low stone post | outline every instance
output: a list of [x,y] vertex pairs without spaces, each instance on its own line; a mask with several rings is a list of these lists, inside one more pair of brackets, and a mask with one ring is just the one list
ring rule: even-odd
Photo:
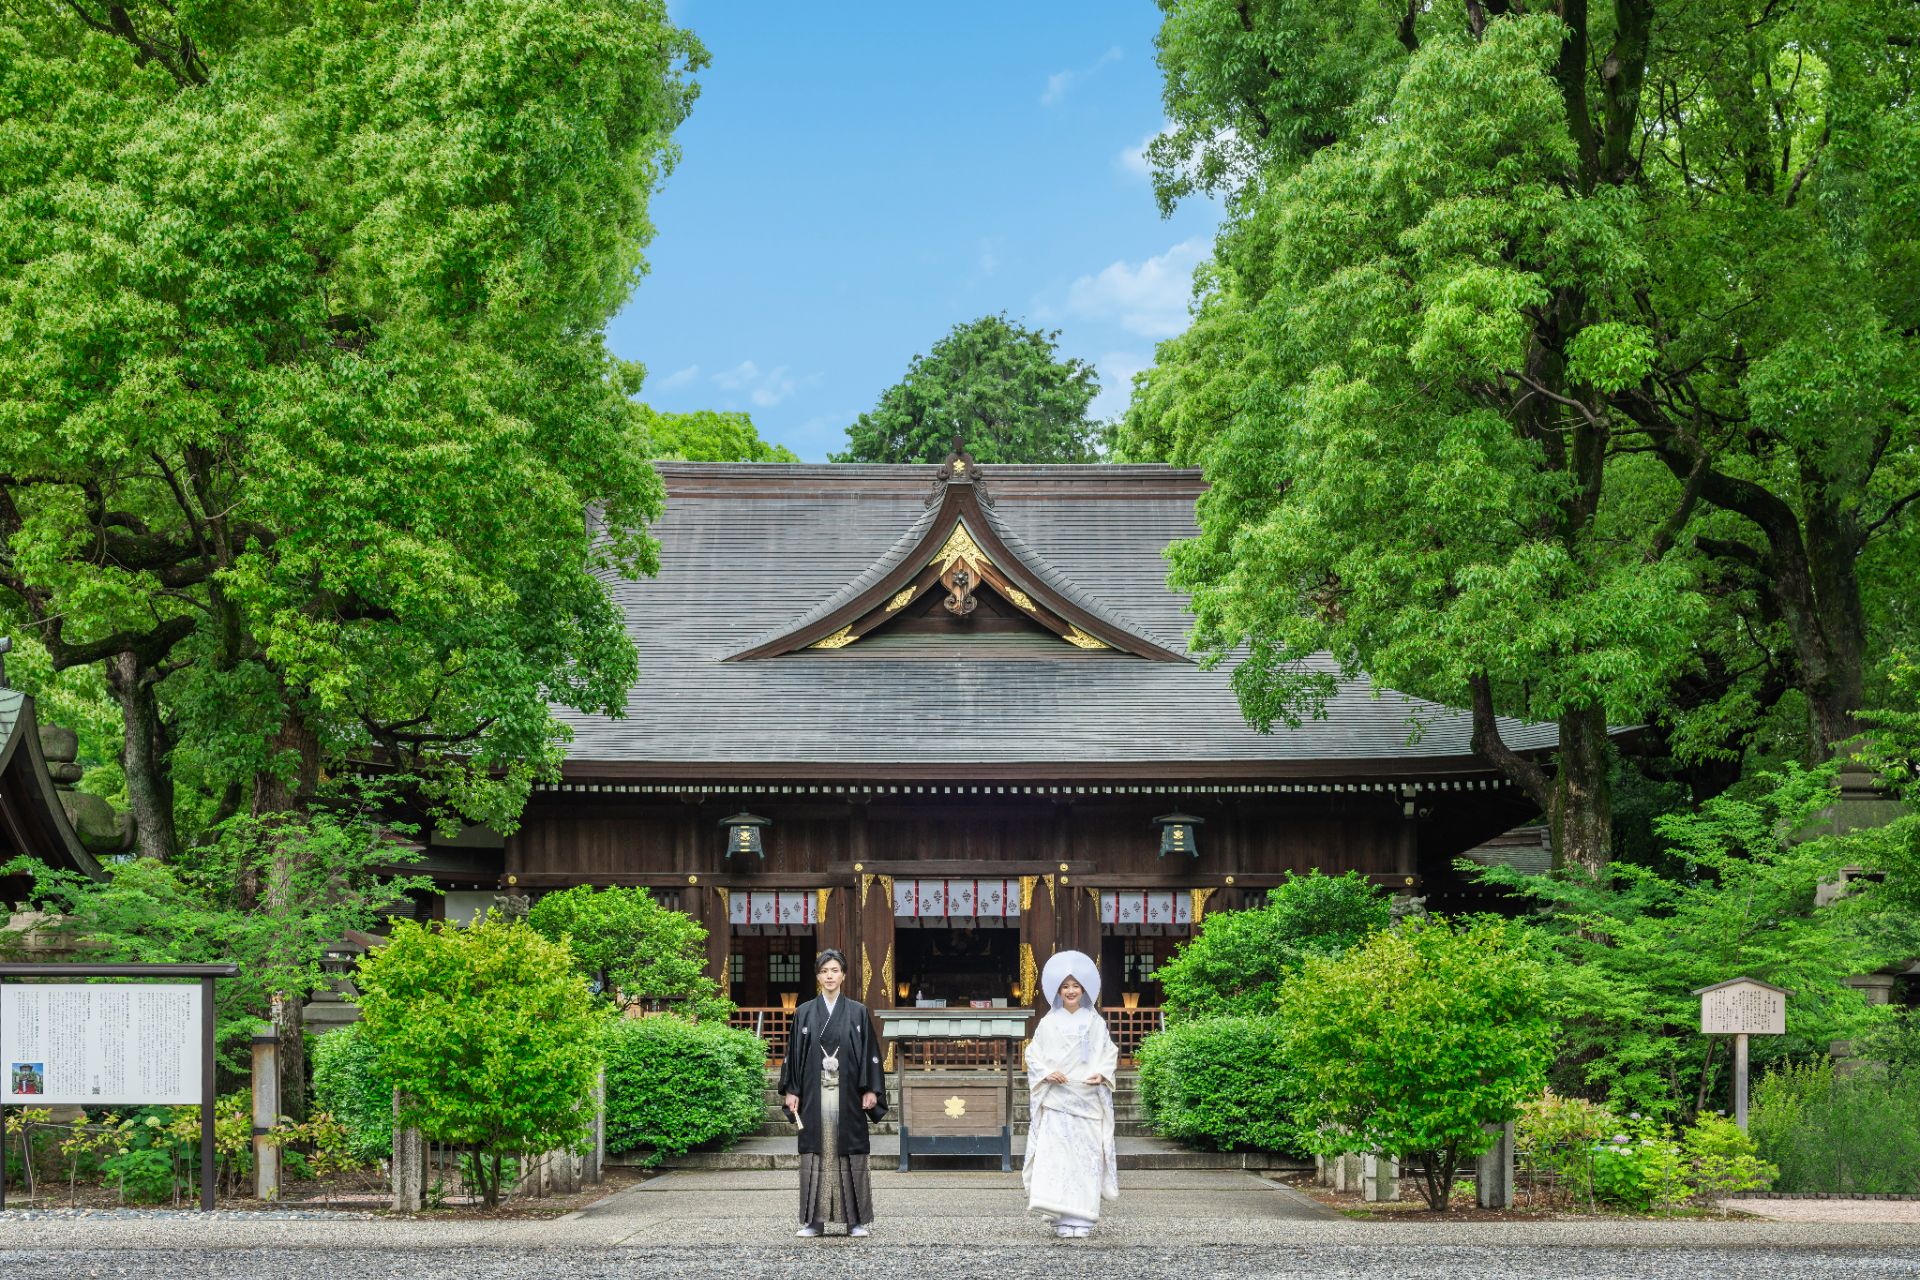
[[1479,1207],[1486,1209],[1511,1209],[1514,1203],[1515,1159],[1515,1123],[1510,1121],[1500,1125],[1483,1126],[1497,1135],[1492,1146],[1476,1159],[1476,1200]]
[[390,1164],[394,1211],[417,1212],[424,1206],[427,1180],[427,1152],[425,1140],[418,1128],[402,1128],[399,1123],[402,1106],[402,1096],[396,1088],[394,1095],[394,1110],[395,1120],[392,1157]]
[[276,1200],[280,1191],[280,1147],[272,1135],[280,1114],[279,1100],[278,1029],[269,1025],[263,1033],[254,1035],[251,1040],[252,1147],[255,1197],[268,1201]]
[[1386,1202],[1397,1201],[1399,1197],[1399,1169],[1397,1160],[1375,1153],[1368,1153],[1363,1156],[1360,1182],[1363,1200],[1367,1202]]
[[1345,1193],[1359,1189],[1362,1173],[1362,1159],[1359,1154],[1350,1152],[1337,1155],[1331,1162],[1331,1187],[1335,1192]]
[[589,1145],[583,1157],[582,1177],[584,1181],[596,1185],[603,1181],[606,1159],[606,1076],[603,1068],[598,1074],[593,1095],[594,1117]]

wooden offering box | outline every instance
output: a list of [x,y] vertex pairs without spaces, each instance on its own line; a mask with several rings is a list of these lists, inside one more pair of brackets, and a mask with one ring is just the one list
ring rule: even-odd
[[[999,1155],[1003,1172],[1012,1170],[1012,1119],[1019,1045],[1025,1038],[1032,1011],[1025,1009],[916,1009],[876,1010],[883,1038],[894,1043],[900,1078],[900,1171],[910,1171],[912,1155]],[[916,1079],[906,1069],[905,1042],[919,1040],[989,1040],[1009,1042],[1003,1082],[981,1073],[980,1082],[956,1084],[952,1079]]]

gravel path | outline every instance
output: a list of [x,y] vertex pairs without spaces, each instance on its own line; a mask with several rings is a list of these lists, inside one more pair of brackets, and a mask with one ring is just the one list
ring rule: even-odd
[[0,1251],[12,1274],[69,1278],[204,1277],[210,1280],[397,1280],[432,1276],[476,1280],[520,1280],[563,1275],[573,1280],[617,1280],[655,1276],[686,1280],[737,1280],[818,1276],[846,1280],[898,1280],[902,1276],[972,1276],[1008,1280],[1212,1280],[1217,1277],[1294,1276],[1316,1280],[1547,1280],[1672,1277],[1693,1280],[1752,1277],[1756,1280],[1877,1280],[1920,1275],[1920,1249],[1639,1249],[1591,1248],[1524,1249],[1424,1245],[1318,1246],[1277,1251],[1242,1247],[1103,1250],[1065,1244],[1026,1249],[959,1247],[864,1249],[843,1245],[808,1248],[609,1249],[400,1251],[385,1254],[328,1250],[242,1252]]
[[1294,1276],[1323,1280],[1590,1280],[1604,1277],[1785,1280],[1920,1277],[1920,1222],[1578,1219],[1495,1222],[1391,1222],[1348,1220],[1293,1190],[1240,1171],[1155,1171],[1123,1176],[1122,1194],[1089,1241],[1060,1242],[1025,1211],[1017,1175],[958,1173],[875,1174],[880,1220],[871,1239],[793,1240],[795,1189],[791,1173],[677,1172],[629,1187],[580,1212],[549,1220],[485,1220],[296,1212],[8,1213],[0,1218],[0,1268],[14,1276],[237,1280],[383,1280],[426,1276],[481,1280],[654,1276],[706,1280],[821,1276],[841,1280],[885,1280],[946,1274],[996,1280],[1202,1280],[1230,1276]]

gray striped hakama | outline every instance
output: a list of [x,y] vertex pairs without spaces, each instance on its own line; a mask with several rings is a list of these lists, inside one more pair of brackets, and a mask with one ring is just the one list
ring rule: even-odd
[[[849,1228],[868,1225],[875,1220],[868,1155],[826,1156],[815,1154],[800,1154],[800,1223],[809,1224],[845,1223]],[[838,1147],[839,1106],[824,1104],[821,1108],[821,1150],[833,1153]],[[824,1061],[820,1088],[824,1099],[835,1100],[839,1098],[840,1080],[835,1057]]]

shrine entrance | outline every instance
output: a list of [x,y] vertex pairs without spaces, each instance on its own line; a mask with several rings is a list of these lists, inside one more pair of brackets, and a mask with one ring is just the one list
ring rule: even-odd
[[902,927],[896,932],[896,1002],[902,1006],[934,1007],[935,1001],[948,1007],[968,1007],[981,1002],[990,1007],[1018,1006],[1012,991],[1019,984],[1018,957],[1019,932],[1017,923],[997,920],[956,926],[934,921],[919,927]]

